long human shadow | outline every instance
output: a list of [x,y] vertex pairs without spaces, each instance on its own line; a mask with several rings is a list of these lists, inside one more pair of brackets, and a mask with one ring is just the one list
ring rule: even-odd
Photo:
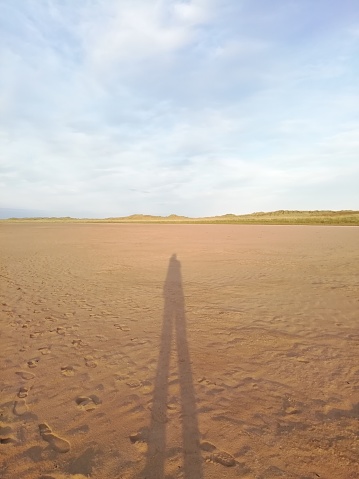
[[151,421],[148,433],[148,446],[144,477],[148,479],[163,479],[165,475],[166,445],[166,428],[173,427],[168,421],[167,411],[171,348],[174,341],[177,351],[177,362],[180,392],[183,457],[183,465],[184,479],[199,479],[203,478],[202,469],[202,461],[200,447],[200,437],[192,372],[187,336],[184,295],[182,284],[181,265],[174,253],[169,261],[166,279],[164,285],[164,306],[162,327],[160,349],[153,395]]

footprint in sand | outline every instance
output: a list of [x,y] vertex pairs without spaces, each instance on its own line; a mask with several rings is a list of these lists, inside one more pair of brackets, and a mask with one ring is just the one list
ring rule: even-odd
[[215,446],[211,443],[207,441],[202,441],[200,445],[201,450],[208,452],[212,452],[216,450],[216,446]]
[[285,409],[285,413],[289,415],[294,415],[300,413],[301,411],[297,408],[290,406],[289,406]]
[[123,324],[120,324],[117,323],[113,325],[118,329],[122,330],[124,332],[129,332],[130,330],[130,329],[127,325]]
[[83,359],[85,359],[85,365],[90,368],[95,368],[97,367],[97,363],[98,362],[94,361],[93,356],[87,356]]
[[131,443],[135,445],[140,451],[141,452],[146,452],[147,450],[148,435],[148,431],[149,430],[145,429],[144,430],[134,433],[129,436]]
[[19,390],[17,396],[20,398],[24,398],[28,396],[28,393],[30,388],[29,387],[22,386]]
[[95,395],[90,395],[89,397],[85,396],[80,396],[75,400],[80,410],[81,409],[87,411],[91,411],[95,409],[100,403],[101,405],[101,400]]
[[82,346],[86,346],[86,344],[80,339],[75,339],[77,340],[73,340],[72,343],[74,346],[78,347]]
[[21,399],[17,401],[15,401],[13,411],[14,414],[18,416],[21,416],[28,412],[28,407],[26,403],[25,399]]
[[34,331],[36,332],[30,333],[30,338],[32,338],[33,339],[38,337],[42,335],[42,333],[38,331]]
[[0,444],[12,444],[16,442],[16,440],[12,437],[0,437]]
[[46,355],[51,353],[51,352],[50,348],[46,347],[43,347],[38,349],[42,355]]
[[226,389],[222,386],[217,385],[217,383],[207,379],[206,377],[203,377],[197,381],[208,390],[206,392],[207,395],[211,395],[219,393],[224,391]]
[[26,380],[30,380],[35,378],[35,375],[33,373],[27,372],[19,371],[15,373],[20,376],[22,379]]
[[41,358],[34,358],[30,360],[27,363],[27,364],[29,368],[33,368],[37,367],[38,363],[40,359]]
[[210,455],[210,459],[211,461],[222,465],[226,467],[231,467],[235,466],[236,462],[233,456],[232,456],[228,453],[224,451],[216,451]]
[[65,335],[65,331],[64,328],[60,327],[57,327],[56,329],[56,333],[60,335]]
[[0,423],[0,444],[5,444],[3,445],[9,444],[17,442],[16,441],[12,435],[12,428],[9,426],[2,426]]
[[145,431],[139,431],[139,432],[131,434],[129,437],[130,440],[133,444],[137,442],[146,442],[148,438],[148,433],[147,435]]
[[215,446],[209,442],[205,441],[201,443],[200,448],[203,450],[211,453],[207,460],[214,463],[220,464],[226,467],[231,467],[235,466],[236,462],[234,457],[228,453],[224,451],[217,450],[216,446]]
[[54,450],[61,453],[67,453],[70,449],[70,443],[66,440],[52,433],[51,428],[45,423],[41,423],[43,424],[39,424],[39,431],[42,439],[49,443],[50,447]]
[[142,382],[136,379],[132,379],[126,382],[126,384],[132,389],[138,388],[142,386]]
[[125,381],[129,379],[129,375],[127,374],[123,374],[117,373],[119,374],[115,374],[115,380],[117,381],[121,381],[119,382]]
[[62,375],[66,376],[67,377],[74,376],[75,372],[73,366],[63,366],[65,367],[61,367],[61,371]]

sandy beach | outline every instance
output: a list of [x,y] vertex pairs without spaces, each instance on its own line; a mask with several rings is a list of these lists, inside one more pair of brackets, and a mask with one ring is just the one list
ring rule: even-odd
[[4,479],[133,479],[208,479],[229,478],[258,479],[359,479],[359,315],[359,227],[197,225],[35,224],[0,224],[1,365],[0,388],[0,477]]

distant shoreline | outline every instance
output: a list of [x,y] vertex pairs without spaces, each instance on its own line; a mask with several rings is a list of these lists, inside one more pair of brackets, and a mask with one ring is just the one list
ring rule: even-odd
[[182,216],[172,215],[164,217],[160,216],[144,215],[133,215],[125,217],[115,217],[99,219],[93,218],[51,217],[15,218],[1,219],[0,223],[73,223],[105,223],[142,224],[227,224],[250,225],[322,225],[345,226],[359,226],[359,211],[348,210],[334,211],[321,210],[311,211],[300,211],[280,210],[272,212],[263,212],[240,215],[229,214],[220,216],[197,218],[193,218]]

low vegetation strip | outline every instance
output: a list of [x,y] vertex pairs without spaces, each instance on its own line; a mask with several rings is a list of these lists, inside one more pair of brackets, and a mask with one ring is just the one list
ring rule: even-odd
[[311,211],[300,211],[281,210],[273,212],[259,212],[242,215],[228,214],[220,216],[197,218],[193,218],[182,216],[172,215],[164,217],[160,216],[144,215],[137,214],[125,217],[115,217],[99,219],[91,218],[51,217],[21,218],[11,218],[0,221],[5,222],[52,222],[91,223],[117,223],[166,224],[254,224],[263,225],[267,224],[272,225],[328,225],[359,226],[359,211],[348,210],[336,211],[323,210]]

